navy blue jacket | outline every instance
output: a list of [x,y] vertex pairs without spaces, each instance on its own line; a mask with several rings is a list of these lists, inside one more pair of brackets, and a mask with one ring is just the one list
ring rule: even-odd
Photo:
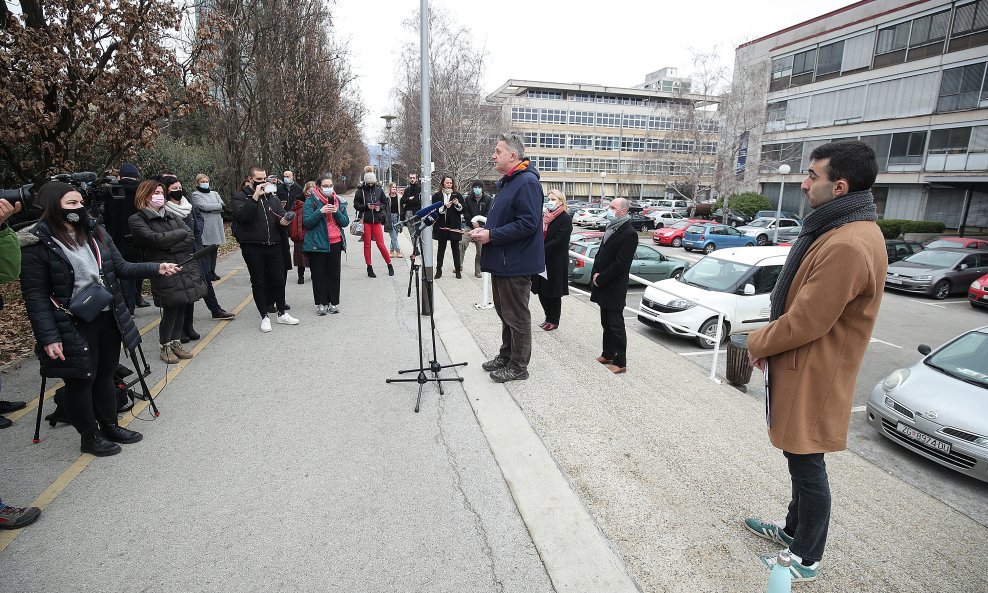
[[498,183],[499,190],[488,213],[485,226],[490,232],[491,242],[484,246],[481,255],[481,269],[494,275],[506,277],[531,276],[545,271],[545,258],[542,228],[542,206],[544,198],[538,172],[526,158],[527,168],[514,171],[510,176],[503,177]]

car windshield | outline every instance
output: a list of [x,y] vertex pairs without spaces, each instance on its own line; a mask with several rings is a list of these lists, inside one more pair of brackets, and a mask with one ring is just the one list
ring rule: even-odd
[[681,277],[681,282],[715,291],[724,292],[732,289],[750,269],[750,265],[730,261],[708,256],[702,259],[686,271]]
[[928,266],[932,268],[948,268],[953,266],[963,255],[950,252],[926,250],[907,257],[902,261]]
[[689,227],[691,223],[683,221],[672,224],[668,227],[666,228],[677,229],[681,229]]
[[926,361],[927,365],[943,372],[960,380],[988,389],[988,333],[977,331],[972,331],[955,340],[929,357]]
[[702,234],[706,227],[699,225],[694,225],[686,228],[686,233],[693,234]]
[[756,227],[762,228],[767,227],[773,223],[774,219],[761,218],[752,222],[747,226]]
[[940,239],[932,242],[926,245],[926,249],[949,248],[960,248],[965,246],[965,242],[959,241],[944,240]]

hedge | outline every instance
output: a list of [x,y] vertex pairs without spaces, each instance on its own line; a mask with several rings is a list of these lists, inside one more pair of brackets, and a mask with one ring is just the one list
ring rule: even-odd
[[937,221],[921,221],[890,219],[879,219],[877,223],[886,239],[894,239],[905,233],[942,233],[945,229],[945,223]]

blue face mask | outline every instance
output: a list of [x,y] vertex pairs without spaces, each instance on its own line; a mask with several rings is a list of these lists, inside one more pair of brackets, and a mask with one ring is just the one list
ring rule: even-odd
[[473,189],[473,194],[478,197],[480,197],[482,194],[482,188],[476,187],[474,188]]
[[617,218],[617,214],[614,210],[608,209],[605,213],[605,217],[609,220],[614,220]]
[[551,212],[557,209],[557,205],[554,201],[549,201],[547,204],[547,210]]
[[201,191],[209,191],[209,185],[208,183],[206,184],[199,184],[198,187]]

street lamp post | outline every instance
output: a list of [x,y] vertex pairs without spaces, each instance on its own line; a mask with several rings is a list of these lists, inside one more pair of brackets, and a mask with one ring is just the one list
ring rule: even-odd
[[383,162],[385,157],[384,154],[387,145],[387,141],[383,141],[378,143],[381,148],[381,152],[379,156],[378,169],[382,181],[385,177],[384,172]]
[[788,164],[783,164],[778,168],[778,172],[781,176],[780,191],[777,206],[775,221],[775,226],[773,236],[773,244],[778,244],[778,235],[780,223],[782,202],[784,194],[785,175],[789,174],[791,169]]
[[[390,143],[390,135],[392,127],[393,120],[397,119],[397,116],[391,115],[382,115],[381,118],[385,120],[386,124],[386,141]],[[388,165],[388,174],[387,178],[388,184],[389,186],[392,181],[392,159],[388,157],[387,161]]]
[[604,186],[606,176],[607,174],[605,170],[600,173],[601,181],[601,207],[603,207],[605,198],[605,184]]

